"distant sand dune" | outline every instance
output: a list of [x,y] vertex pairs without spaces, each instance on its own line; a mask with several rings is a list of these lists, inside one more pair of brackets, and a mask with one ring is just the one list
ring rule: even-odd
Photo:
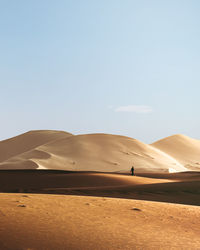
[[[135,172],[154,172],[185,171],[186,169],[177,161],[167,154],[152,146],[143,143],[137,140],[128,137],[115,135],[103,134],[92,134],[72,136],[64,132],[46,131],[32,131],[31,136],[26,134],[10,139],[9,143],[12,150],[12,155],[10,152],[10,157],[1,162],[0,169],[4,169],[29,168],[23,163],[29,160],[33,162],[40,168],[63,170],[82,171],[118,172],[129,172],[132,165],[135,165]],[[4,152],[8,150],[7,141],[2,141],[1,146]],[[37,143],[33,141],[34,135],[35,133],[37,136]],[[18,142],[23,136],[22,145]],[[16,150],[19,146],[20,150]],[[3,159],[3,153],[1,158]],[[41,134],[41,139],[39,139]],[[4,148],[4,143],[6,144]]]
[[18,155],[36,148],[37,147],[51,141],[66,137],[71,136],[71,134],[66,132],[61,131],[45,130],[37,130],[35,131],[30,131],[26,133],[20,135],[6,140],[0,141],[0,162],[6,161],[10,158]]
[[177,134],[179,135],[175,135],[165,138],[154,143],[151,145],[153,146],[172,156],[172,157],[178,161],[187,168],[193,170],[200,170],[200,140],[197,140],[183,135]]
[[23,160],[17,161],[5,162],[0,164],[0,169],[2,170],[6,170],[10,169],[14,170],[21,169],[37,169],[39,168],[38,163],[37,165],[34,161],[30,160],[25,160],[21,159]]

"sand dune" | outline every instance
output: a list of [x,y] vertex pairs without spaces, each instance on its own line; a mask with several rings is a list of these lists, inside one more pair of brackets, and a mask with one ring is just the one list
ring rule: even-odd
[[108,249],[200,249],[200,243],[199,232],[200,224],[200,211],[198,207],[156,202],[148,202],[135,200],[72,196],[51,195],[15,194],[0,194],[1,203],[0,206],[0,241],[1,249],[89,249]]
[[193,170],[200,170],[200,140],[198,140],[182,135],[175,135],[168,137],[158,141],[151,145],[155,147],[170,155],[175,159],[185,166],[187,168]]
[[[62,170],[83,171],[117,172],[129,172],[132,164],[134,164],[136,172],[158,172],[181,171],[187,170],[177,161],[167,154],[152,146],[143,143],[137,140],[127,137],[115,135],[101,134],[94,134],[71,136],[65,136],[62,132],[58,134],[60,138],[55,134],[53,139],[49,138],[49,142],[41,143],[34,148],[18,154],[6,160],[0,164],[0,169],[27,169],[29,165],[32,168],[41,168]],[[27,168],[25,163],[29,163]]]
[[70,136],[71,136],[71,134],[63,131],[43,130],[37,130],[35,131],[30,131],[26,133],[20,135],[6,140],[0,141],[0,162],[6,161],[10,158],[28,151],[33,149],[39,146],[49,142],[52,141]]

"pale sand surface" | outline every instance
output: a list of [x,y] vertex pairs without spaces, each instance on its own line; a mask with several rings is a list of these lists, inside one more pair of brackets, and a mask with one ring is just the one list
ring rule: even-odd
[[178,161],[187,168],[192,170],[196,170],[199,171],[200,169],[200,140],[194,139],[184,135],[175,135],[168,137],[167,137],[152,144],[152,146],[153,146],[172,156],[172,157]]
[[[35,150],[38,147],[45,144],[62,138],[66,138],[73,135],[64,131],[44,130],[34,130],[36,131],[31,131],[6,140],[0,141],[0,169],[43,169],[44,167],[36,163],[32,159],[43,158],[48,158],[48,154]],[[34,151],[30,158],[17,157],[33,150]]]
[[132,138],[117,135],[101,134],[96,134],[80,135],[74,136],[68,133],[60,131],[32,131],[25,134],[0,142],[0,169],[48,169],[82,171],[116,172],[129,172],[132,164],[134,164],[136,172],[159,172],[180,171],[184,171],[188,170],[184,166],[167,154],[154,147]]
[[0,194],[0,241],[1,249],[200,249],[200,211],[199,207],[191,206],[133,200],[90,197],[50,195],[16,194]]

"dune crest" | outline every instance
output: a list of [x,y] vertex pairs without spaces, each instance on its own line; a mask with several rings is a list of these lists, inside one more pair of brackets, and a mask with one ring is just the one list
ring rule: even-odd
[[10,158],[28,151],[33,149],[39,146],[54,140],[67,137],[73,135],[71,134],[63,131],[45,130],[33,130],[17,136],[6,140],[0,141],[0,162],[6,161]]
[[[72,136],[69,133],[57,131],[33,131],[26,134],[10,139],[11,150],[10,157],[0,163],[0,169],[15,169],[19,168],[23,169],[27,169],[27,168],[24,162],[29,161],[34,163],[35,168],[79,171],[120,172],[129,172],[132,165],[135,165],[135,172],[171,172],[184,171],[186,170],[179,162],[160,150],[150,145],[148,145],[135,139],[123,136],[107,134],[89,134]],[[19,143],[19,137],[23,143],[19,150],[14,150]],[[1,143],[2,149],[5,142],[4,152],[7,148],[8,141],[2,141]],[[33,140],[33,138],[37,138],[37,140]]]
[[178,161],[187,168],[191,170],[199,170],[200,168],[200,140],[194,139],[184,135],[180,134],[176,134],[165,138],[156,142],[152,144],[151,145],[161,150],[171,156]]

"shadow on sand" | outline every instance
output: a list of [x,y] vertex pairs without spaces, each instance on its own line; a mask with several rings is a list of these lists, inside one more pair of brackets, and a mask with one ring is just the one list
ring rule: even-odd
[[[0,170],[0,192],[11,193],[25,193],[60,194],[70,195],[93,196],[106,197],[121,198],[154,201],[184,204],[195,205],[200,206],[200,172],[189,172],[169,174],[140,174],[139,177],[129,177],[131,178],[140,178],[141,183],[136,185],[133,180],[132,185],[129,180],[127,182],[121,181],[120,177],[125,176],[122,174],[115,174],[115,180],[113,180],[113,173],[76,172],[52,170]],[[150,179],[169,180],[169,182],[163,182],[149,184]]]

